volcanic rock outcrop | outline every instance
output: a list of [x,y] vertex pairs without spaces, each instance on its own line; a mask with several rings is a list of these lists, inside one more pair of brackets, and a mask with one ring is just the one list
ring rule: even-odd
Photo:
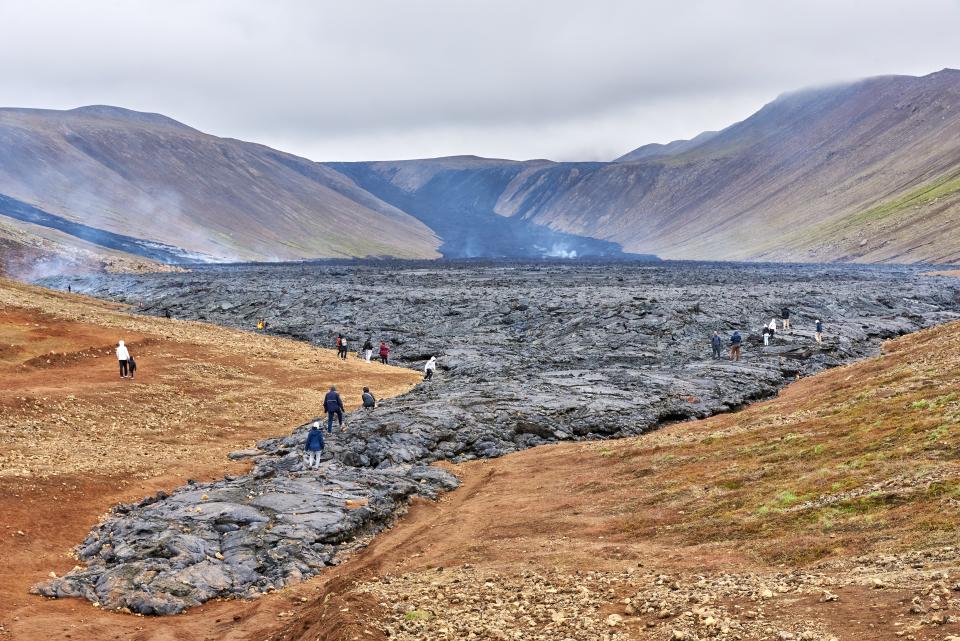
[[[951,279],[921,276],[916,269],[702,264],[557,263],[533,264],[294,265],[205,268],[189,273],[56,279],[47,284],[141,305],[146,312],[252,328],[256,318],[266,317],[271,331],[328,346],[341,331],[358,347],[366,338],[391,344],[396,361],[419,368],[431,354],[439,357],[439,375],[405,395],[348,417],[349,432],[334,434],[322,472],[304,471],[299,454],[304,428],[287,437],[260,442],[256,462],[252,475],[199,485],[117,509],[78,550],[85,567],[38,587],[40,593],[55,596],[83,596],[108,607],[169,614],[216,596],[248,596],[310,576],[389,523],[414,493],[431,496],[456,484],[448,473],[425,465],[441,459],[459,461],[492,456],[560,440],[600,439],[640,434],[661,424],[724,412],[772,395],[791,379],[876,353],[881,340],[960,317],[960,284]],[[716,330],[726,337],[739,328],[746,342],[741,362],[712,359],[708,337]],[[786,305],[792,312],[793,329],[764,346],[759,331]],[[815,319],[825,322],[827,338],[821,347],[812,339]]]

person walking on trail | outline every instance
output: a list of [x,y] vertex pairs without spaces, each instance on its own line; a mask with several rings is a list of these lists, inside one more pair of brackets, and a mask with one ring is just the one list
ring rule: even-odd
[[815,339],[818,344],[822,344],[823,322],[817,318],[815,326]]
[[316,421],[312,423],[305,442],[305,462],[307,467],[311,469],[318,469],[320,462],[320,457],[325,447],[323,433],[320,427],[320,422]]
[[730,361],[739,361],[741,353],[742,337],[738,331],[734,331],[730,339],[731,348],[730,357]]
[[382,364],[388,364],[388,360],[390,349],[385,342],[381,341],[379,348],[379,352],[380,360]]
[[364,360],[368,363],[370,363],[372,355],[373,350],[373,346],[369,337],[363,345]]
[[127,378],[129,374],[129,364],[130,354],[123,340],[120,340],[117,345],[116,350],[116,356],[119,362],[120,376],[122,378]]
[[790,312],[789,308],[785,306],[781,311],[781,318],[784,332],[791,329],[790,321]]
[[434,372],[436,368],[436,356],[431,356],[424,366],[424,380],[431,380]]
[[128,370],[130,379],[134,379],[136,370],[137,368],[137,364],[132,354],[128,354]]
[[327,393],[324,399],[324,408],[327,414],[327,429],[328,433],[333,433],[333,421],[335,415],[337,417],[339,426],[343,431],[344,427],[343,415],[344,409],[344,405],[335,385],[333,385]]
[[721,359],[722,340],[718,331],[715,331],[711,339],[711,345],[714,359]]
[[348,350],[348,342],[345,337],[339,336],[338,341],[338,356],[343,360],[347,360]]
[[362,394],[362,402],[363,408],[367,409],[371,409],[375,408],[376,404],[376,400],[374,396],[370,391],[368,387],[364,387]]

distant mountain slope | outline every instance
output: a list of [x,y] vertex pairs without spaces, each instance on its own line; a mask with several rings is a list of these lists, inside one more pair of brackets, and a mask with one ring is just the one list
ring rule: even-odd
[[439,241],[432,231],[412,217],[370,195],[339,174],[319,164],[260,145],[207,135],[166,117],[112,107],[96,106],[65,111],[0,109],[0,194],[43,210],[52,220],[63,219],[107,232],[170,245],[217,260],[266,260],[388,255],[409,258],[436,258]]
[[665,258],[746,260],[960,262],[960,71],[946,70],[923,77],[895,76],[878,77],[844,85],[784,94],[745,120],[718,132],[708,132],[688,141],[642,147],[611,163],[520,162],[469,158],[329,165],[353,177],[365,188],[432,225],[443,218],[452,226],[467,209],[475,219],[490,213],[549,227],[556,231],[621,243],[626,251],[657,254]]
[[666,144],[652,143],[642,146],[616,159],[615,162],[630,162],[655,157],[676,155],[706,142],[716,136],[720,132],[712,131],[707,131],[700,134],[689,140],[676,140]]
[[[523,219],[500,216],[496,212],[497,202],[504,192],[521,175],[532,168],[551,167],[557,164],[547,161],[522,162],[462,156],[418,161],[335,163],[327,165],[354,179],[362,188],[414,216],[435,231],[444,240],[439,250],[447,257],[465,258],[478,257],[619,257],[623,255],[620,245],[604,240],[590,238],[588,234],[574,235]],[[655,256],[635,257],[651,259]]]
[[[653,251],[668,257],[789,260],[960,261],[960,225],[956,225],[960,166],[960,72],[947,70],[921,78],[898,76],[874,78],[847,85],[785,94],[742,122],[679,154],[632,163],[608,164],[588,172],[562,166],[533,173],[511,187],[498,204],[498,213],[522,217],[575,233],[587,230],[599,237],[614,240],[635,251]],[[569,184],[569,188],[544,194],[543,185]]]

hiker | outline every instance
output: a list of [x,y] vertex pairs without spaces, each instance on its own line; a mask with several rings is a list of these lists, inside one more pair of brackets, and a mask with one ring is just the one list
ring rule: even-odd
[[344,427],[343,415],[344,405],[335,385],[332,385],[325,397],[323,402],[324,408],[327,413],[327,429],[328,433],[333,433],[333,421],[335,415],[337,417],[339,426],[343,431]]
[[124,341],[120,340],[117,345],[116,350],[116,355],[119,362],[120,376],[122,378],[128,378],[128,361],[130,357],[128,350],[125,345]]
[[425,375],[424,380],[431,380],[434,372],[436,368],[436,356],[431,356],[424,366],[424,373]]
[[374,396],[370,391],[368,387],[364,387],[362,395],[362,402],[363,408],[367,409],[371,409],[375,408],[376,404],[376,400]]
[[763,331],[764,341],[764,345],[769,345],[769,342],[773,337],[776,333],[776,319],[772,318],[768,326],[765,327]]
[[72,293],[72,286],[70,285],[68,285],[68,293]]
[[323,433],[320,427],[320,421],[313,421],[305,442],[305,463],[308,468],[315,469],[319,467],[320,461],[320,457],[325,447]]
[[385,342],[381,341],[379,348],[379,354],[381,363],[385,365],[388,364],[388,359],[390,351],[389,347],[387,346]]
[[346,360],[348,351],[348,340],[341,335],[338,335],[337,343],[338,355],[340,359]]
[[134,380],[136,370],[137,368],[137,364],[132,354],[128,354],[128,364],[129,378]]
[[370,363],[372,355],[373,350],[373,346],[369,337],[363,345],[362,350],[363,348],[364,358],[365,362]]
[[818,344],[822,344],[823,322],[817,318],[815,326],[815,339]]
[[171,317],[171,313],[169,308],[165,308],[164,311],[164,316],[166,319],[170,319]]
[[784,332],[790,329],[790,310],[785,306],[781,311],[781,318]]
[[265,323],[264,319],[260,318],[262,319],[258,319],[257,326],[257,330],[259,331],[263,331],[265,327]]
[[738,331],[734,331],[730,339],[731,348],[730,357],[730,361],[739,361],[741,352],[742,337]]
[[715,331],[711,339],[711,345],[714,359],[721,359],[722,340],[718,331]]

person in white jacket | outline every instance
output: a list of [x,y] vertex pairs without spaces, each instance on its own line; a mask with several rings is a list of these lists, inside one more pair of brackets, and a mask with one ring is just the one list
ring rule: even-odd
[[436,368],[436,357],[432,355],[425,365],[424,368],[425,377],[424,380],[429,380],[431,379]]
[[770,323],[765,329],[763,333],[764,337],[764,345],[769,345],[769,340],[775,335],[776,331],[776,319],[771,319]]
[[120,340],[117,345],[116,350],[116,355],[119,362],[120,374],[120,378],[127,378],[129,374],[128,363],[130,356],[127,348],[123,340]]

